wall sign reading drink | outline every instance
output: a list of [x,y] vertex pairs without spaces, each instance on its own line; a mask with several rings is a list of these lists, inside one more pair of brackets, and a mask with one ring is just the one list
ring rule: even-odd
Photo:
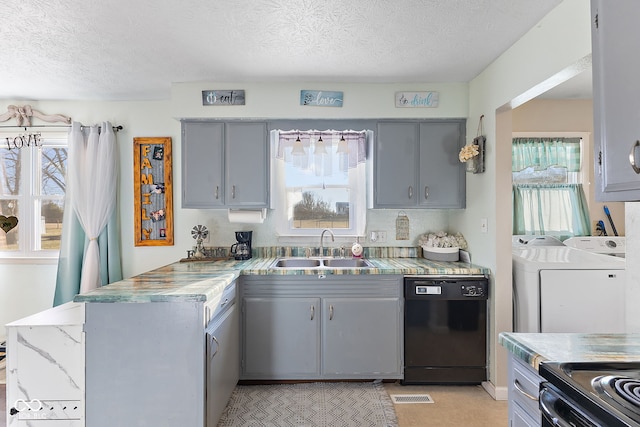
[[343,92],[339,91],[327,91],[305,90],[301,90],[300,95],[300,105],[309,106],[339,107],[343,107]]
[[396,92],[395,97],[395,106],[399,108],[434,108],[438,107],[439,97],[439,92]]

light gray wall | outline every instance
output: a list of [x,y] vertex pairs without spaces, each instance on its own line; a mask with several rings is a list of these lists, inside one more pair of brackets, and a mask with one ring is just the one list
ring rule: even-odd
[[[269,212],[264,224],[229,224],[226,210],[181,209],[181,187],[180,118],[188,117],[213,118],[338,118],[368,118],[465,117],[468,103],[468,84],[422,84],[409,85],[331,84],[331,90],[342,90],[345,94],[345,104],[343,108],[299,106],[299,90],[326,86],[313,83],[271,85],[261,84],[220,84],[204,82],[173,85],[172,100],[162,101],[112,102],[92,101],[41,101],[3,100],[4,104],[29,105],[48,114],[64,114],[86,125],[108,120],[114,125],[121,125],[125,128],[117,134],[120,168],[118,189],[121,223],[123,271],[125,278],[180,260],[194,244],[190,231],[197,224],[207,225],[211,236],[207,246],[229,246],[235,241],[234,230],[253,229],[254,246],[271,246],[282,244],[274,234],[273,212]],[[172,137],[173,161],[174,234],[174,245],[165,247],[134,247],[133,198],[133,137]],[[0,326],[51,307],[53,299],[57,264],[26,264],[0,258]],[[448,211],[435,210],[405,210],[410,220],[410,240],[395,241],[395,224],[399,210],[369,210],[367,230],[387,230],[387,243],[376,243],[380,246],[405,246],[415,244],[419,235],[425,232],[449,229]],[[245,88],[247,95],[247,106],[219,107],[201,106],[201,90],[226,87]],[[394,107],[395,91],[439,91],[441,105],[437,108],[398,109]],[[352,241],[336,239],[336,246]],[[319,245],[319,235],[317,241],[310,239],[309,245]],[[0,331],[0,339],[4,339],[5,333],[3,327]]]

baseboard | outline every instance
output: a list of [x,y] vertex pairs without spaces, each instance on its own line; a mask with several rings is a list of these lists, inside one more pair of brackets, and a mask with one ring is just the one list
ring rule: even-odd
[[495,400],[508,400],[508,387],[497,387],[491,382],[486,381],[482,382],[482,386],[489,395]]

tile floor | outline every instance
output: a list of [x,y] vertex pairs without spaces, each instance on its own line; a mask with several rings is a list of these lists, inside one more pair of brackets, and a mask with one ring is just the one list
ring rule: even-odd
[[429,394],[434,403],[409,404],[396,404],[395,409],[398,420],[399,427],[451,427],[455,426],[476,427],[495,427],[508,426],[508,401],[495,401],[481,386],[449,386],[439,385],[403,386],[397,383],[385,383],[385,388],[390,395],[397,394]]

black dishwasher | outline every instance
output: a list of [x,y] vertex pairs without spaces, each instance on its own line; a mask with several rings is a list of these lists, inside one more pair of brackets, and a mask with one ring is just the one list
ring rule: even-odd
[[477,384],[487,379],[487,311],[488,281],[485,276],[407,276],[404,280],[405,295],[404,318],[404,356],[405,364],[403,384]]

